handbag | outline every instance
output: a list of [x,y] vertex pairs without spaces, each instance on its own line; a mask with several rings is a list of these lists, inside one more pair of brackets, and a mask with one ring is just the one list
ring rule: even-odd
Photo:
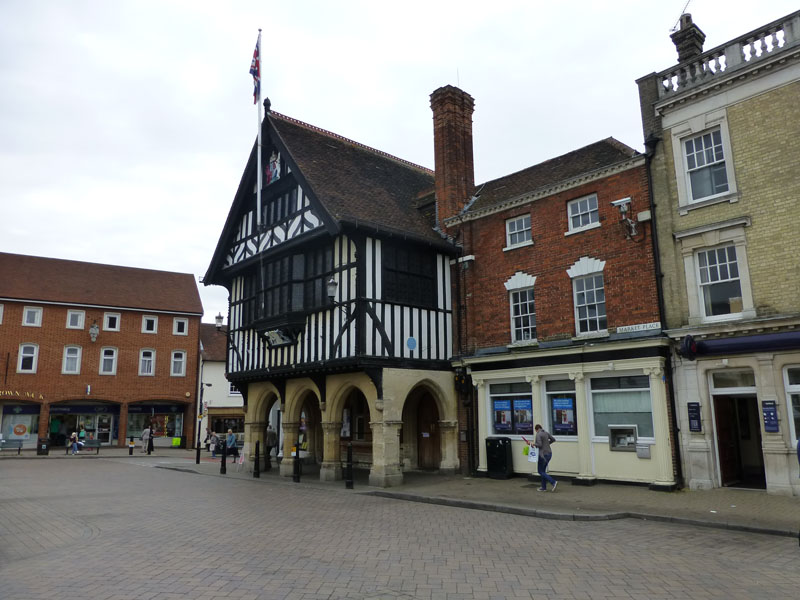
[[530,446],[528,454],[528,462],[538,463],[539,457],[539,449],[535,446]]

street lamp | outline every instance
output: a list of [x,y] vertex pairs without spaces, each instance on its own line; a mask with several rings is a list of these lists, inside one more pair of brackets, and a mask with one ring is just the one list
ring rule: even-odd
[[203,410],[203,401],[204,389],[207,387],[212,387],[212,383],[204,383],[201,381],[199,404],[197,423],[197,433],[196,456],[196,464],[200,464],[201,432],[201,425]]

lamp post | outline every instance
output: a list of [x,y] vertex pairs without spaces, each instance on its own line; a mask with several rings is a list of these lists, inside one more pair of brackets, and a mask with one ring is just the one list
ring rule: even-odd
[[196,456],[196,464],[200,464],[201,442],[201,426],[203,410],[203,396],[205,387],[212,387],[212,383],[205,383],[201,382],[197,420],[197,433]]

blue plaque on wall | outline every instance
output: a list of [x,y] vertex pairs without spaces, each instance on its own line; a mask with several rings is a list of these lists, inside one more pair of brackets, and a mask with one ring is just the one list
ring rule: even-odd
[[702,432],[702,425],[700,409],[700,402],[687,402],[687,408],[689,423],[689,428],[691,432]]
[[774,401],[762,401],[762,407],[764,423],[764,428],[765,432],[771,432],[775,433],[779,432],[777,409],[776,402]]

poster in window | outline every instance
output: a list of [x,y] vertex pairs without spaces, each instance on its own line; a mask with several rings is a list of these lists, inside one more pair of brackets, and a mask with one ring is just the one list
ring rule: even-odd
[[574,397],[553,397],[551,401],[552,403],[552,433],[555,435],[577,435],[577,430],[575,420],[575,401]]
[[496,433],[510,433],[512,430],[512,421],[511,400],[493,400],[494,422],[494,428]]
[[513,400],[514,414],[514,429],[515,433],[522,434],[526,433],[531,434],[533,430],[532,401],[529,399],[518,399]]

